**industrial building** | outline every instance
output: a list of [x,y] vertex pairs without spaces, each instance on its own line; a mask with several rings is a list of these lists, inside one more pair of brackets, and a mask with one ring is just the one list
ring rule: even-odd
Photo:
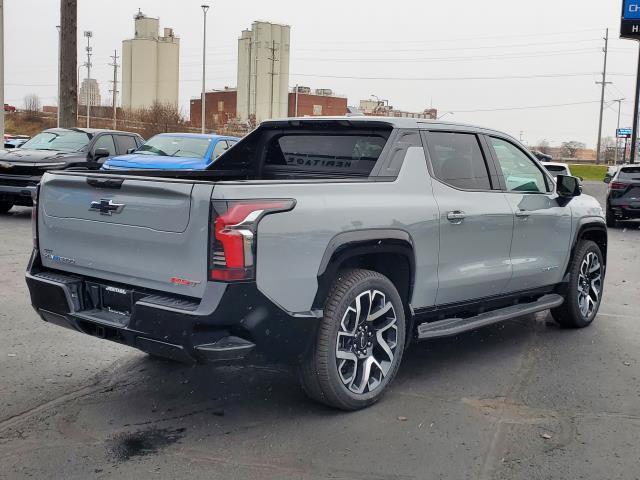
[[78,100],[78,104],[86,106],[88,100],[90,106],[97,106],[101,105],[101,98],[99,86],[97,80],[93,78],[89,79],[84,78],[82,82],[79,91]]
[[171,28],[164,28],[164,36],[159,36],[159,19],[148,17],[139,11],[134,17],[135,29],[134,38],[122,41],[122,106],[126,109],[135,109],[148,107],[156,103],[178,106],[179,98],[179,50],[180,42]]
[[[222,90],[213,90],[205,93],[206,121],[206,128],[210,130],[229,123],[237,118],[237,89],[226,87]],[[201,99],[199,97],[190,99],[190,120],[192,125],[197,126],[201,126]]]
[[271,118],[285,118],[288,112],[289,74],[290,42],[290,26],[257,21],[252,24],[251,30],[244,30],[238,41],[237,92],[237,116],[240,121],[252,123],[258,123]]
[[359,112],[367,116],[379,116],[400,117],[426,119],[437,119],[438,113],[437,109],[431,108],[426,109],[421,112],[412,112],[396,109],[389,104],[388,100],[370,99],[360,100]]
[[[287,110],[282,117],[303,116],[338,116],[347,114],[347,98],[335,95],[331,89],[317,89],[313,92],[310,88],[300,86],[288,93]],[[238,89],[225,87],[225,89],[206,92],[205,96],[206,118],[206,128],[210,130],[225,125],[238,118],[237,107]],[[201,103],[200,98],[192,98],[190,102],[190,115],[191,123],[195,126],[201,126]]]

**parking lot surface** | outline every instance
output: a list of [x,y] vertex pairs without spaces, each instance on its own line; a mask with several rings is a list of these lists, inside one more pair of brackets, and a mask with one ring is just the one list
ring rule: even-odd
[[[0,478],[99,478],[334,479],[639,479],[640,470],[640,223],[630,223],[609,232],[609,257],[604,301],[595,324],[584,330],[559,329],[547,313],[522,318],[452,338],[413,345],[406,354],[397,379],[383,401],[364,411],[344,414],[310,402],[300,390],[294,372],[286,367],[193,367],[152,359],[137,351],[46,324],[32,311],[23,277],[31,249],[30,210],[22,208],[0,220]],[[585,181],[585,191],[604,201],[605,184]]]

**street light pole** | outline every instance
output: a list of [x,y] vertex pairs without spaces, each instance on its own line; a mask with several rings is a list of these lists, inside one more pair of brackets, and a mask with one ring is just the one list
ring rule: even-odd
[[626,99],[623,98],[621,99],[617,99],[613,101],[618,103],[618,109],[617,124],[615,140],[616,141],[615,150],[615,156],[614,165],[618,165],[619,149],[619,142],[618,131],[620,128],[621,107],[621,103]]
[[4,148],[5,119],[4,100],[4,9],[3,0],[0,0],[0,102],[2,105],[2,109],[0,112],[0,138],[2,138],[2,148]]
[[205,100],[206,94],[205,85],[206,63],[206,44],[207,22],[207,13],[209,9],[209,5],[203,4],[201,7],[203,11],[203,48],[202,71],[202,80],[201,103],[201,133],[204,134],[206,130],[206,104]]
[[87,82],[85,91],[86,111],[86,127],[89,128],[90,126],[90,105],[91,101],[90,97],[91,71],[91,51],[90,40],[92,37],[92,31],[85,31],[84,35],[87,39],[87,45],[86,49],[87,55]]

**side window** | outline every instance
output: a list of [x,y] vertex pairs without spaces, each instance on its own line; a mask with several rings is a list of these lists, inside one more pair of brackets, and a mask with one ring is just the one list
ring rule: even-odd
[[429,150],[434,176],[443,182],[457,188],[469,190],[490,190],[491,186],[487,167],[477,136],[473,134],[440,132],[429,132],[428,137]]
[[137,149],[137,144],[134,136],[127,135],[119,135],[116,137],[118,145],[118,154],[125,154],[128,150],[133,149]]
[[219,140],[221,141],[218,141],[214,148],[212,155],[212,159],[214,160],[216,159],[224,153],[228,148],[227,142],[223,140]]
[[109,156],[116,156],[116,149],[112,135],[100,135],[94,145],[93,150],[95,153],[95,150],[100,148],[105,149],[109,152]]
[[545,176],[533,161],[521,150],[513,144],[505,140],[497,138],[491,137],[490,142],[493,148],[505,180],[508,191],[519,192],[545,193],[548,191]]

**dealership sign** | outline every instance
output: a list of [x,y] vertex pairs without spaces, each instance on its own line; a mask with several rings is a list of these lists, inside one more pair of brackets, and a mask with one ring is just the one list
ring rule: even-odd
[[630,128],[621,128],[617,129],[616,134],[617,138],[631,138],[632,134],[632,129]]
[[640,0],[623,0],[623,6],[621,26],[621,38],[635,39],[640,40]]

